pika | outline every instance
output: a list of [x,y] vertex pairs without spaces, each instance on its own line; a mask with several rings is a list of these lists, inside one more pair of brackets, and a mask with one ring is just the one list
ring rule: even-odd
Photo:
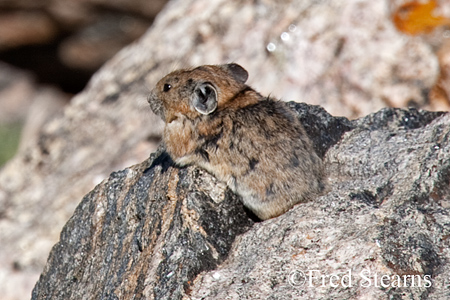
[[194,68],[174,71],[160,80],[147,98],[151,109],[165,121],[163,140],[167,152],[178,166],[195,165],[205,169],[227,184],[232,191],[241,196],[244,205],[262,220],[279,216],[298,203],[307,202],[322,193],[326,186],[323,165],[301,123],[285,103],[268,97],[264,97],[246,84],[248,72],[238,64],[231,63],[222,65],[205,65]]

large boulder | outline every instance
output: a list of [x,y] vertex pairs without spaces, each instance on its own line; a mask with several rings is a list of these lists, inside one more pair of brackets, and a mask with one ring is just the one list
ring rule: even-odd
[[318,107],[292,103],[291,107],[297,112],[320,155],[325,159],[331,191],[309,203],[300,204],[281,216],[262,222],[252,219],[234,194],[208,173],[195,167],[177,168],[162,148],[142,163],[113,173],[86,196],[62,231],[60,239],[51,252],[47,265],[34,290],[32,299],[298,299],[443,299],[450,296],[448,291],[450,215],[450,114],[411,110],[387,109],[354,121],[333,117]]
[[[42,270],[52,246],[57,242],[62,228],[84,196],[111,173],[144,161],[156,149],[162,126],[158,119],[150,112],[146,99],[149,91],[162,76],[177,67],[189,65],[216,64],[234,61],[245,67],[250,73],[249,84],[263,94],[287,100],[295,100],[320,105],[332,114],[356,118],[378,110],[385,106],[424,105],[430,103],[428,92],[439,76],[438,60],[429,43],[420,38],[404,35],[397,31],[391,20],[391,6],[389,1],[302,1],[239,1],[171,0],[140,41],[124,49],[112,59],[94,76],[85,90],[74,98],[62,114],[47,122],[39,129],[36,137],[8,164],[0,171],[0,241],[0,293],[3,299],[22,299],[28,295]],[[318,131],[339,141],[338,135],[331,134],[335,128],[328,127],[329,131]],[[107,1],[94,0],[101,6]],[[36,5],[36,1],[19,1]],[[315,147],[324,152],[323,147]],[[72,1],[67,4],[78,5]]]

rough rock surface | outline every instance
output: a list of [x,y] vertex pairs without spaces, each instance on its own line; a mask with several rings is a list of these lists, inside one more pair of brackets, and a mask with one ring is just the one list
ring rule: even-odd
[[306,126],[317,149],[321,149],[327,166],[331,188],[329,193],[309,203],[298,205],[280,217],[255,224],[233,194],[206,172],[193,167],[174,168],[170,159],[161,149],[141,164],[114,173],[85,197],[62,232],[60,241],[52,250],[46,267],[34,290],[32,299],[299,299],[444,299],[449,297],[450,246],[450,114],[414,110],[387,109],[354,121],[332,117],[319,107],[290,103]]
[[[420,38],[403,35],[396,31],[390,20],[388,1],[343,1],[339,0],[315,1],[296,0],[286,1],[173,0],[168,3],[151,28],[137,43],[123,50],[105,65],[94,77],[87,88],[73,99],[62,115],[46,123],[39,131],[38,136],[7,165],[0,171],[0,293],[3,299],[23,299],[28,296],[44,265],[50,249],[56,242],[62,227],[70,217],[82,197],[112,172],[143,161],[156,149],[155,143],[161,131],[161,125],[151,113],[146,102],[146,95],[160,77],[177,67],[210,63],[216,64],[234,61],[244,66],[250,73],[250,84],[263,94],[321,105],[334,115],[357,117],[390,105],[395,106],[427,102],[427,92],[433,85],[438,75],[438,61],[430,46]],[[81,1],[58,1],[68,15],[80,5]],[[32,7],[44,2],[24,0],[13,2]],[[1,1],[3,6],[14,1]],[[99,4],[107,1],[95,0]]]

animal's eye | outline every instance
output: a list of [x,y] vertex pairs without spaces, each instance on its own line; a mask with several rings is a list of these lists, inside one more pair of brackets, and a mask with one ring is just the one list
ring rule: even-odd
[[168,91],[173,87],[169,84],[164,84],[163,91],[166,92]]

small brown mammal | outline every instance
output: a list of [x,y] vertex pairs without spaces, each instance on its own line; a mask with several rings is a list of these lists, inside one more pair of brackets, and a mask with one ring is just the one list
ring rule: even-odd
[[206,65],[191,69],[174,71],[161,79],[148,97],[150,108],[166,122],[163,137],[167,152],[179,166],[196,165],[205,169],[227,184],[236,193],[242,197],[243,204],[263,220],[281,215],[298,203],[305,202],[320,194],[325,188],[325,178],[322,162],[313,149],[312,144],[301,123],[284,102],[264,97],[244,83],[248,77],[247,70],[236,64]]

